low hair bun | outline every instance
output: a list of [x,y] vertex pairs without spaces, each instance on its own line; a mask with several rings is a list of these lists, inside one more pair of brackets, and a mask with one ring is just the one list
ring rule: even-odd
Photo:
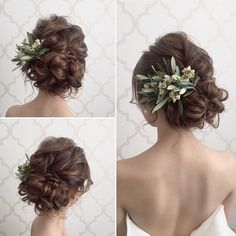
[[215,127],[215,128],[219,126],[219,113],[223,112],[225,108],[223,102],[228,98],[228,94],[226,90],[217,87],[215,83],[215,78],[204,80],[200,80],[196,88],[192,93],[185,97],[181,99],[183,106],[183,112],[182,114],[179,112],[178,105],[174,103],[168,103],[165,109],[166,117],[169,122],[171,126],[178,127],[192,128],[193,127],[200,128],[204,128],[204,121]]
[[53,15],[46,19],[40,19],[37,24],[37,25],[32,34],[33,40],[40,39],[42,42],[43,47],[48,49],[48,51],[38,58],[32,60],[27,63],[26,74],[28,80],[32,81],[33,85],[43,91],[56,95],[67,97],[78,92],[78,90],[82,85],[82,79],[84,75],[86,66],[85,58],[87,57],[87,47],[84,41],[84,35],[82,30],[79,26],[68,23],[65,17]]
[[70,199],[69,190],[68,185],[53,174],[46,174],[45,176],[38,174],[30,174],[24,182],[21,183],[19,187],[19,195],[24,196],[21,200],[28,202],[29,204],[34,203],[35,205],[35,210],[37,213],[50,211],[50,210],[54,209],[58,211],[69,203]]
[[27,175],[21,182],[18,188],[23,201],[29,204],[34,204],[35,212],[38,214],[43,214],[51,210],[59,211],[70,203],[78,194],[81,195],[89,190],[91,184],[93,183],[90,176],[90,171],[83,149],[77,146],[71,139],[65,138],[57,138],[51,137],[44,140],[39,146],[38,150],[31,156],[29,161],[30,167],[29,173]]

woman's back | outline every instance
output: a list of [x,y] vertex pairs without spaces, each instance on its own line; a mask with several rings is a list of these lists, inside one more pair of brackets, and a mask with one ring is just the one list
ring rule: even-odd
[[40,90],[37,96],[34,100],[22,105],[16,105],[9,108],[6,114],[7,117],[71,117],[75,115],[69,110],[69,109],[66,104],[65,100],[59,96],[51,95],[46,93]]
[[197,142],[192,143],[182,139],[172,149],[164,144],[158,144],[134,158],[122,161],[118,164],[118,190],[119,194],[118,199],[125,208],[127,213],[134,223],[148,233],[152,235],[179,236],[188,236],[223,202],[228,219],[229,213],[232,209],[231,200],[231,194],[233,187],[232,174],[235,169],[235,161],[233,157],[228,154],[216,152]]

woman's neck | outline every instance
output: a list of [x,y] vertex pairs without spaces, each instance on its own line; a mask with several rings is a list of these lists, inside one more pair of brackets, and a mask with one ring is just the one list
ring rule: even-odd
[[65,223],[67,211],[63,211],[59,213],[57,213],[57,212],[53,210],[37,217],[35,221],[36,223],[37,221],[37,226],[44,227],[47,225],[48,228],[53,228],[57,231],[64,232],[65,230]]
[[156,122],[157,126],[157,132],[158,138],[157,143],[162,145],[166,145],[170,147],[171,147],[177,144],[178,143],[179,145],[184,144],[182,145],[191,144],[195,144],[199,142],[198,140],[190,129],[176,128],[171,127],[166,119],[165,115],[164,113],[160,113]]
[[38,94],[35,99],[31,102],[30,103],[35,105],[36,107],[40,107],[42,112],[49,113],[47,112],[54,114],[52,113],[59,114],[57,113],[64,114],[68,114],[68,116],[73,116],[73,115],[68,108],[67,104],[64,98],[58,95],[53,95],[41,90],[39,90]]
[[35,101],[44,103],[47,102],[47,104],[53,104],[51,105],[57,104],[66,105],[66,102],[64,98],[58,95],[54,95],[41,90],[39,90],[38,94],[34,100]]

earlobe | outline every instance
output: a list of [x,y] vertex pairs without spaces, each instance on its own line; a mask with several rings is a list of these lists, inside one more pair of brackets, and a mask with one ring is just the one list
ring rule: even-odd
[[153,113],[148,111],[147,109],[142,109],[142,113],[144,117],[144,118],[147,122],[149,124],[154,127],[158,127],[157,126],[158,113],[156,112]]

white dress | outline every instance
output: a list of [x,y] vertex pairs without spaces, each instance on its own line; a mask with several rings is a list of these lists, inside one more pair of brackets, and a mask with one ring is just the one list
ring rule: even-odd
[[[231,229],[228,225],[224,211],[224,207],[225,206],[221,205],[201,224],[201,225],[190,234],[190,236],[236,236],[236,235]],[[144,231],[133,222],[128,215],[126,215],[127,231],[127,236],[152,236],[150,235]]]

